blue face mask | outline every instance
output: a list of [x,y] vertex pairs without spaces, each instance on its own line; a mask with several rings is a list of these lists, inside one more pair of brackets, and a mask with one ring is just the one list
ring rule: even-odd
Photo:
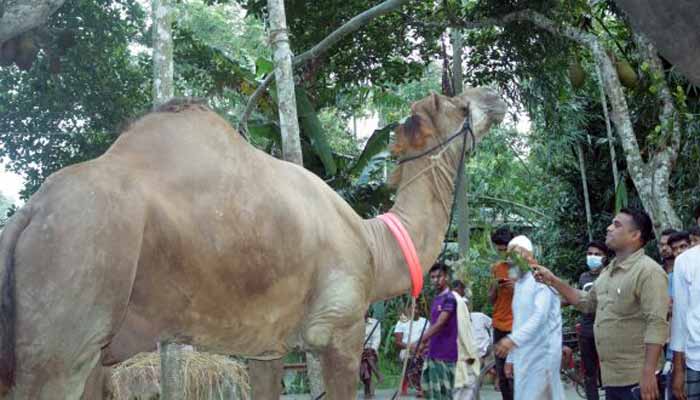
[[586,261],[587,261],[587,265],[590,270],[596,270],[602,267],[603,263],[603,256],[588,255]]

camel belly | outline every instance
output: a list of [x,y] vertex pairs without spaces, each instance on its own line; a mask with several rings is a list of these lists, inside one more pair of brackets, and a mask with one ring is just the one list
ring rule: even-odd
[[165,246],[153,246],[145,241],[143,256],[139,264],[125,320],[113,339],[107,353],[117,362],[140,352],[154,350],[158,341],[168,339],[191,344],[202,350],[222,354],[231,354],[261,358],[277,358],[287,352],[290,347],[299,344],[297,339],[311,296],[312,268],[296,272],[286,271],[288,264],[273,262],[264,267],[257,263],[243,262],[223,262],[223,260],[256,260],[250,254],[239,256],[228,255],[224,257],[208,246],[202,245],[198,251],[190,250],[188,256],[170,254],[175,249],[182,249],[181,242]]

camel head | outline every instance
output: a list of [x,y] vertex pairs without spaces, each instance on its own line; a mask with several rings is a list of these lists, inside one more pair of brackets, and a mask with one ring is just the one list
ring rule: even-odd
[[[391,152],[400,157],[410,157],[420,153],[440,143],[446,142],[450,137],[461,129],[466,118],[470,121],[476,143],[489,132],[490,127],[502,120],[506,110],[506,104],[495,91],[487,88],[467,88],[463,94],[453,97],[442,96],[434,93],[423,99],[413,103],[411,107],[412,115],[402,124],[397,127],[395,142]],[[461,140],[456,140],[452,142],[461,144]]]
[[[467,88],[462,95],[451,97],[442,96],[434,93],[427,97],[411,105],[412,115],[403,123],[396,128],[394,144],[392,148],[392,153],[401,159],[407,159],[422,154],[441,143],[445,143],[463,128],[465,120],[469,121],[473,134],[473,142],[471,137],[467,138],[467,151],[471,151],[471,145],[479,142],[488,132],[491,127],[502,120],[506,110],[506,104],[495,91],[487,88]],[[401,173],[402,168],[397,168],[389,181],[390,186],[398,187],[402,177],[409,178]],[[457,138],[449,143],[451,154],[456,155],[461,150],[463,143],[462,138]],[[458,157],[452,157],[455,164]]]

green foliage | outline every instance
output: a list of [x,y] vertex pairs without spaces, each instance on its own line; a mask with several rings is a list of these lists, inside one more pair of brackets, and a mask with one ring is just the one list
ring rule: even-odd
[[314,152],[323,164],[325,171],[328,176],[336,175],[337,169],[332,152],[328,144],[324,130],[320,120],[305,90],[298,86],[295,90],[299,122],[300,128],[314,150]]
[[0,193],[0,230],[4,225],[4,224],[13,205],[12,201],[5,196],[1,191]]
[[60,10],[50,18],[49,29],[61,30],[70,29],[75,32],[76,42],[61,59],[61,72],[55,75],[50,72],[48,55],[42,50],[32,69],[26,73],[13,67],[0,67],[0,143],[0,158],[7,155],[9,170],[24,173],[28,180],[21,197],[26,198],[37,189],[46,177],[62,167],[98,156],[113,142],[121,125],[146,107],[150,94],[148,66],[145,59],[132,56],[128,47],[132,39],[139,39],[143,28],[143,12],[136,2],[131,0],[98,1],[68,0]]
[[[380,86],[390,83],[400,83],[421,75],[425,61],[436,52],[437,39],[441,29],[432,28],[421,22],[434,10],[431,2],[414,2],[394,12],[376,19],[356,33],[346,37],[324,56],[304,66],[304,85],[317,100],[317,105],[322,108],[334,104],[338,94],[352,95],[356,107],[361,105],[360,98],[355,97],[357,90],[367,85]],[[291,32],[291,44],[294,54],[299,54],[312,47],[351,18],[377,4],[373,1],[363,0],[338,1],[334,0],[286,0],[285,4],[287,21]],[[266,12],[266,0],[247,0],[242,2],[249,12],[261,18]],[[410,36],[421,40],[406,40]]]

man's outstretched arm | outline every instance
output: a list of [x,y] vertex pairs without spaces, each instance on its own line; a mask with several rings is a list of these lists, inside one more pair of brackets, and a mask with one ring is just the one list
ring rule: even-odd
[[550,270],[542,266],[533,266],[534,276],[537,281],[550,286],[556,290],[564,299],[567,303],[573,305],[582,312],[591,313],[595,312],[596,303],[595,286],[588,292],[583,292],[572,287],[552,273]]

